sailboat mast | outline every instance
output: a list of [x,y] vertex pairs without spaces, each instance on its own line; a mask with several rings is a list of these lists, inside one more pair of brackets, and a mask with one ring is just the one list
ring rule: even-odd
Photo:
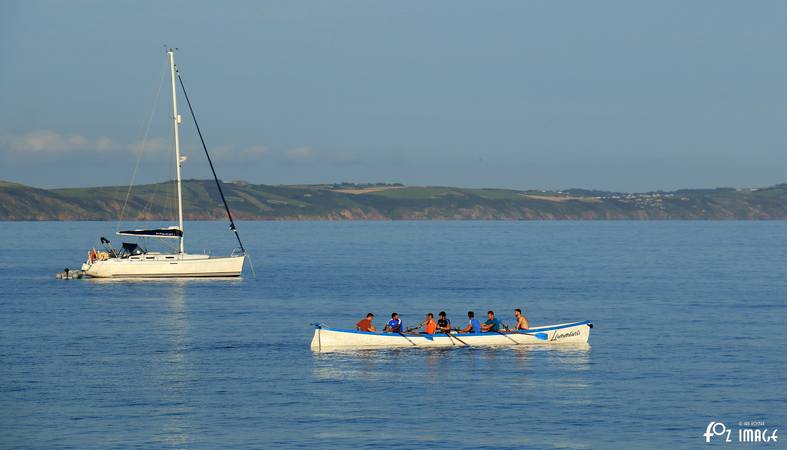
[[178,202],[178,225],[181,232],[179,239],[179,253],[184,253],[183,222],[182,190],[181,187],[181,162],[179,139],[179,126],[181,119],[177,109],[176,92],[175,67],[174,58],[174,50],[170,48],[167,52],[170,60],[171,82],[172,95],[173,117],[174,138],[176,165],[176,179]]

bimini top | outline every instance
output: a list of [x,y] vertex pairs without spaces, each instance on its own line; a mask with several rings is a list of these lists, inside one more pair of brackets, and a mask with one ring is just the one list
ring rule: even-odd
[[129,256],[142,255],[147,251],[136,243],[122,243],[122,248],[119,254],[119,258],[128,258]]
[[129,230],[119,231],[115,234],[121,236],[155,237],[160,238],[179,238],[183,236],[183,232],[176,226],[170,226],[172,227],[144,230]]

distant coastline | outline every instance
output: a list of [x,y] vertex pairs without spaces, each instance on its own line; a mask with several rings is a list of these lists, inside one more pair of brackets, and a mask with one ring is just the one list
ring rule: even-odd
[[[431,186],[407,186],[399,184],[357,184],[353,183],[274,186],[235,181],[222,183],[235,217],[240,220],[787,220],[787,184],[755,189],[718,188],[714,189],[690,189],[667,192],[625,193],[575,189],[556,191],[493,189],[477,189]],[[125,220],[167,220],[174,216],[173,183],[168,182],[135,186],[126,202],[127,186],[50,189],[42,189],[15,183],[0,181],[0,221],[41,221],[118,220],[122,210]],[[184,214],[188,220],[224,220],[225,214],[212,180],[185,180],[184,185]]]

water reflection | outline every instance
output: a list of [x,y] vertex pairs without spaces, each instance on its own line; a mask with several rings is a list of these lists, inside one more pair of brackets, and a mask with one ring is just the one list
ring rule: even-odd
[[109,284],[113,283],[144,284],[183,286],[190,284],[215,284],[219,283],[233,285],[242,283],[245,280],[241,277],[211,277],[189,278],[140,278],[136,277],[124,278],[87,278],[83,280],[91,283],[102,284],[104,283]]
[[478,373],[503,371],[522,374],[546,366],[563,371],[588,370],[590,365],[590,344],[564,344],[559,345],[525,345],[494,347],[441,348],[354,350],[327,352],[312,352],[312,375],[315,379],[328,381],[361,380],[383,381],[400,378],[402,373],[411,373],[416,372],[421,380],[431,383],[443,382],[449,373]]
[[190,442],[189,432],[191,428],[189,421],[191,410],[187,393],[193,370],[192,362],[189,357],[189,350],[192,345],[192,337],[188,306],[185,293],[187,284],[193,280],[168,280],[169,287],[162,292],[165,309],[161,310],[160,319],[161,326],[165,330],[162,334],[166,339],[164,352],[158,363],[152,367],[160,372],[155,375],[161,387],[160,396],[163,404],[160,408],[161,418],[161,438],[169,446],[183,446]]
[[587,343],[579,343],[577,344],[565,344],[557,347],[558,351],[549,353],[549,363],[563,367],[564,369],[577,370],[590,370],[591,346]]

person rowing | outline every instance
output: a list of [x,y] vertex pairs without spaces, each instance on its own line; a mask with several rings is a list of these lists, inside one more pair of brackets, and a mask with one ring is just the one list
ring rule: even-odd
[[517,308],[514,312],[514,315],[516,320],[516,324],[514,328],[514,331],[522,330],[526,330],[530,328],[528,319],[523,315],[521,309]]
[[401,320],[396,312],[391,314],[391,318],[385,326],[383,331],[387,332],[396,333],[401,333],[403,330],[403,325]]
[[488,312],[488,319],[481,326],[481,330],[484,332],[499,332],[500,328],[500,320],[496,318],[494,313],[491,309]]
[[415,331],[425,326],[425,334],[434,334],[437,328],[437,324],[434,320],[434,316],[431,312],[426,315],[424,320],[416,327],[406,331]]
[[446,311],[441,311],[438,315],[437,326],[437,330],[438,330],[444,333],[450,333],[451,329],[451,325],[450,321],[446,317]]
[[475,319],[473,311],[468,311],[467,316],[468,314],[468,325],[464,328],[458,331],[462,333],[481,333],[481,328],[480,324],[477,319]]
[[374,318],[374,313],[368,313],[365,319],[360,320],[356,325],[356,329],[359,331],[370,332],[375,332],[376,330],[372,322]]

